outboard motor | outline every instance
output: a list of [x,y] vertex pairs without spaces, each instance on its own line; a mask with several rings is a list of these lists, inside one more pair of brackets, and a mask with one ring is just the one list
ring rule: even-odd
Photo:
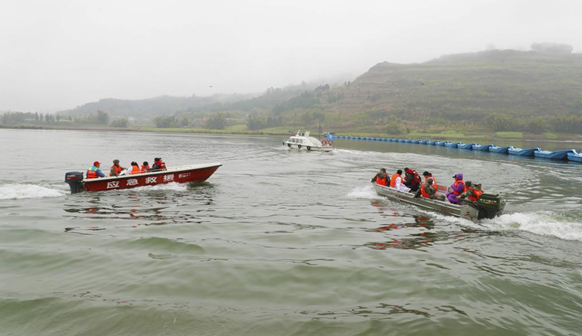
[[489,219],[493,218],[502,214],[505,206],[506,201],[497,195],[489,194],[483,194],[479,197],[478,201],[473,203],[479,211],[478,219],[488,218]]
[[81,191],[84,191],[84,187],[82,182],[83,180],[83,173],[81,172],[67,172],[65,175],[65,182],[69,184],[70,188],[72,194],[77,193]]

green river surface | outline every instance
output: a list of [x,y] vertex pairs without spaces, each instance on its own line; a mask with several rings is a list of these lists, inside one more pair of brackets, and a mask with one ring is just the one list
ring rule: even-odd
[[[421,145],[337,140],[332,154],[291,150],[282,145],[283,137],[258,136],[0,129],[2,163],[0,183],[0,335],[527,335],[582,335],[582,164],[553,161]],[[466,180],[481,182],[486,192],[502,194],[507,200],[506,215],[476,223],[394,202],[376,195],[369,181],[382,166],[391,172],[405,167],[432,172],[440,184],[450,185],[454,173],[463,172]],[[215,161],[224,164],[207,182],[193,185],[172,184],[106,192],[70,194],[63,175],[68,171],[84,171],[97,159],[107,169],[116,158],[126,167],[132,161],[151,161],[160,155],[169,167]]]

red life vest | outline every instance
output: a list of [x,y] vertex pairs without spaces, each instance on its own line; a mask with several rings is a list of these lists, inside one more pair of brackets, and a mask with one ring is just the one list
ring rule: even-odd
[[483,192],[482,190],[476,190],[471,187],[466,188],[469,190],[472,190],[475,195],[476,196],[468,196],[469,199],[473,201],[478,201],[478,200],[480,196]]
[[148,172],[150,168],[149,165],[142,165],[141,167],[141,171],[142,173],[146,173]]
[[376,179],[376,183],[379,185],[387,186],[387,177],[385,174],[383,178],[380,178],[379,174],[377,174]]
[[458,192],[454,189],[452,189],[452,191],[455,195],[459,195],[463,192],[466,192],[467,189],[463,181],[461,180],[457,180],[454,182],[454,186],[457,187],[460,182],[463,186],[463,190],[462,192]]
[[112,165],[111,169],[115,169],[115,175],[111,175],[111,174],[110,172],[110,176],[117,176],[121,173],[122,169],[121,166],[118,166]]
[[395,188],[396,186],[396,179],[402,175],[395,173],[396,174],[392,175],[390,183],[390,187]]
[[[98,177],[97,172],[98,167],[97,169],[95,166],[92,166],[91,168],[87,170],[87,179],[97,178]],[[94,171],[93,168],[96,168]]]
[[423,184],[420,189],[422,197],[429,198],[430,198],[431,195],[426,192],[425,190],[425,186],[429,186],[431,185],[427,182],[423,183]]

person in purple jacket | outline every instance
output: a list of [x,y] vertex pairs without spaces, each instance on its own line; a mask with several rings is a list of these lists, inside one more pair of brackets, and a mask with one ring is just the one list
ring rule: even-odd
[[463,175],[462,173],[458,173],[453,176],[454,179],[455,177],[455,182],[450,186],[448,191],[446,195],[447,199],[452,203],[457,204],[461,201],[460,199],[460,195],[467,190],[463,181]]

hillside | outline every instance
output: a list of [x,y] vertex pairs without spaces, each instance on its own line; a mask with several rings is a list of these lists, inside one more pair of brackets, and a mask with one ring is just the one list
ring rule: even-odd
[[[413,124],[447,124],[453,122],[470,122],[481,123],[493,114],[508,115],[517,118],[563,115],[580,112],[582,95],[582,54],[551,55],[534,52],[506,51],[494,51],[448,56],[421,64],[401,65],[384,62],[376,65],[349,85],[332,90],[320,100],[319,107],[343,116],[344,123],[362,124],[362,116],[369,116],[368,121],[384,124],[395,118]],[[331,103],[325,102],[328,97],[340,97]]]

